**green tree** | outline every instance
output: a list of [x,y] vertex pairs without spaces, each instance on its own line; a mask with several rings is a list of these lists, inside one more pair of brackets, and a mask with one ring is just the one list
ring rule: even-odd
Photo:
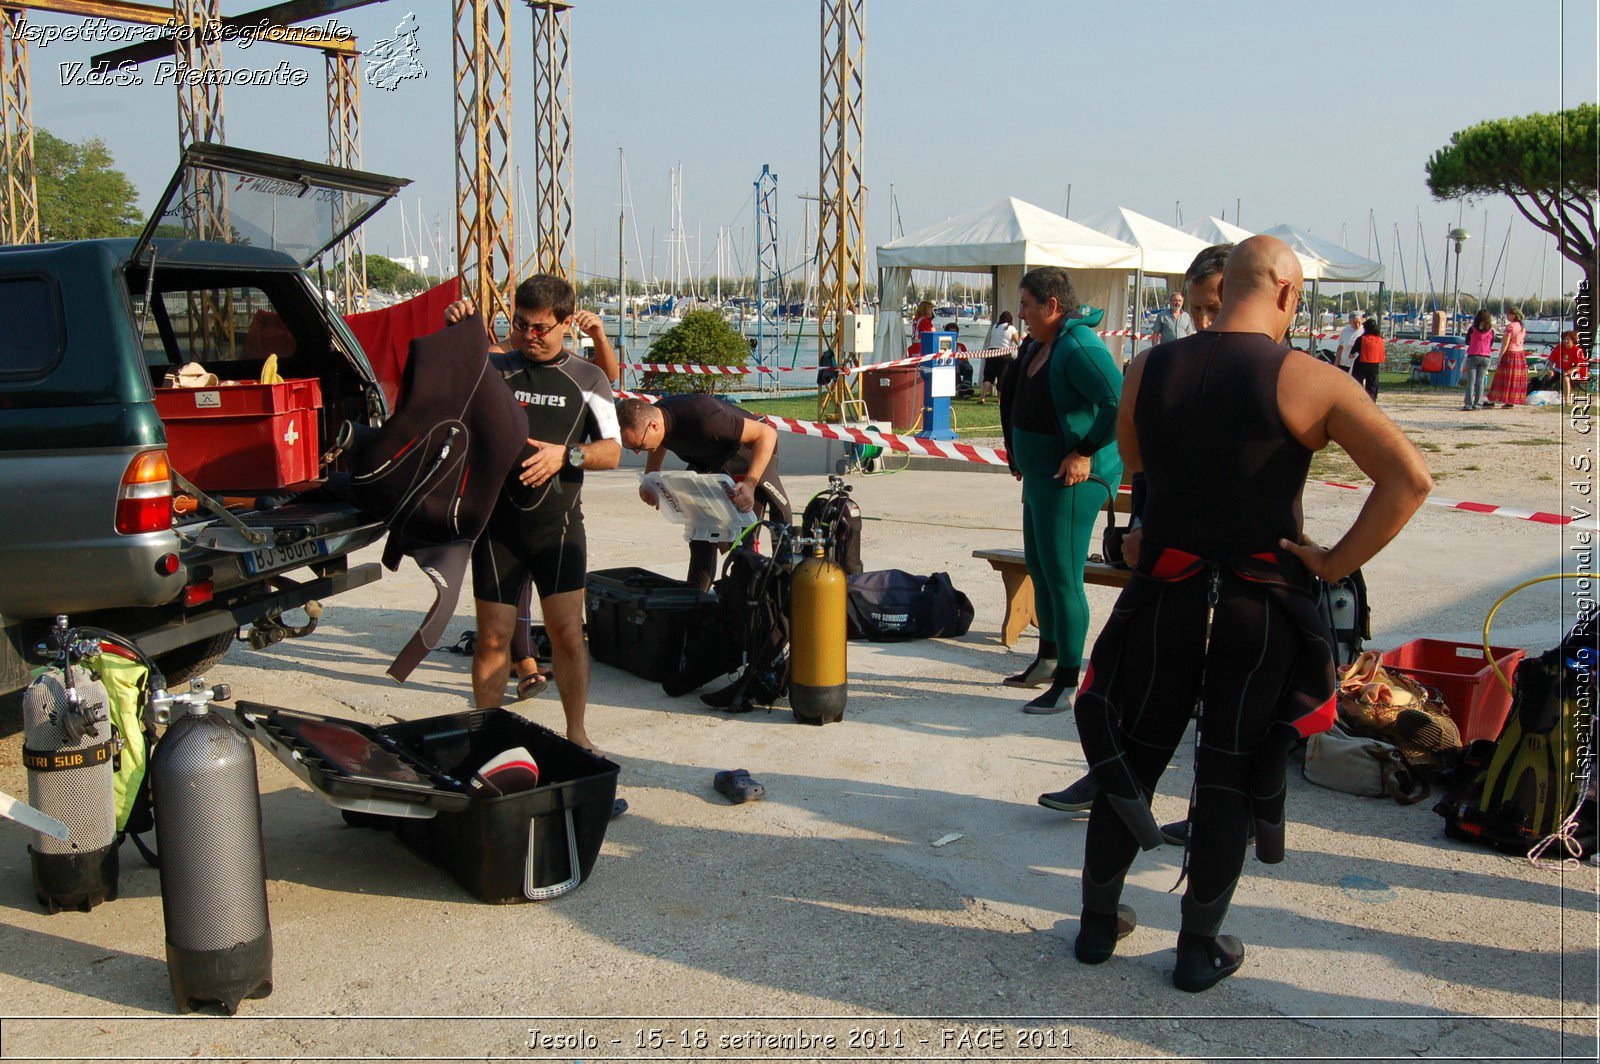
[[368,288],[399,292],[417,292],[428,286],[425,279],[391,259],[380,255],[368,254],[364,256]]
[[[685,365],[745,366],[751,354],[750,343],[713,310],[697,310],[686,313],[681,321],[663,333],[652,345],[649,357],[652,362]],[[645,376],[642,385],[645,390],[677,394],[695,392],[715,392],[736,380],[742,382],[746,375],[694,375],[651,373]]]
[[1452,135],[1449,145],[1436,151],[1426,165],[1428,187],[1435,198],[1443,200],[1467,196],[1505,195],[1532,224],[1553,237],[1561,254],[1583,269],[1593,294],[1600,268],[1595,254],[1600,237],[1597,233],[1595,210],[1597,198],[1597,119],[1600,107],[1589,102],[1567,111],[1485,121]]
[[41,229],[44,239],[57,241],[138,235],[143,221],[136,207],[137,190],[124,174],[112,166],[113,160],[103,141],[97,136],[77,145],[57,137],[40,127],[34,130],[34,153]]

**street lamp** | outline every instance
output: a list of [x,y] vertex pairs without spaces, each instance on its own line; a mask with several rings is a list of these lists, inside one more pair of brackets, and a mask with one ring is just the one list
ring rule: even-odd
[[1464,242],[1470,238],[1469,232],[1463,228],[1457,227],[1449,231],[1446,238],[1454,242],[1456,258],[1454,276],[1454,293],[1452,307],[1452,321],[1451,326],[1453,331],[1455,324],[1454,318],[1459,316],[1460,312],[1459,297],[1459,271],[1461,254]]

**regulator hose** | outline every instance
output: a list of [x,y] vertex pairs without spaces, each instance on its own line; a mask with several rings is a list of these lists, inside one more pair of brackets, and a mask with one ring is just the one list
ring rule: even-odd
[[1597,574],[1589,573],[1567,573],[1563,572],[1541,576],[1523,582],[1511,588],[1499,597],[1488,612],[1483,627],[1483,640],[1482,644],[1485,656],[1496,678],[1508,693],[1513,691],[1512,684],[1498,667],[1490,647],[1490,627],[1497,611],[1504,603],[1517,593],[1528,587],[1544,582],[1566,579],[1592,578]]

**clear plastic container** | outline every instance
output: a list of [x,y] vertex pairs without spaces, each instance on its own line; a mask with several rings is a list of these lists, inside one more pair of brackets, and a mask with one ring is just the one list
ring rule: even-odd
[[660,512],[674,522],[685,526],[685,540],[690,541],[732,542],[756,522],[753,513],[739,511],[730,497],[735,488],[734,481],[726,474],[701,474],[684,471],[660,471],[643,475],[642,482],[657,494]]

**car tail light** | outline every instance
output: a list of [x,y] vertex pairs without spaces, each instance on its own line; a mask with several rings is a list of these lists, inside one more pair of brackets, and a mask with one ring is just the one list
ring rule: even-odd
[[124,474],[118,491],[115,528],[118,533],[126,535],[167,530],[172,524],[172,496],[171,473],[166,452],[162,450],[143,451],[133,457]]
[[211,579],[188,585],[184,588],[182,597],[184,606],[191,607],[201,605],[212,600],[214,593],[214,586]]
[[180,565],[180,560],[176,554],[168,553],[158,559],[155,566],[157,573],[164,576],[171,576],[177,573]]

